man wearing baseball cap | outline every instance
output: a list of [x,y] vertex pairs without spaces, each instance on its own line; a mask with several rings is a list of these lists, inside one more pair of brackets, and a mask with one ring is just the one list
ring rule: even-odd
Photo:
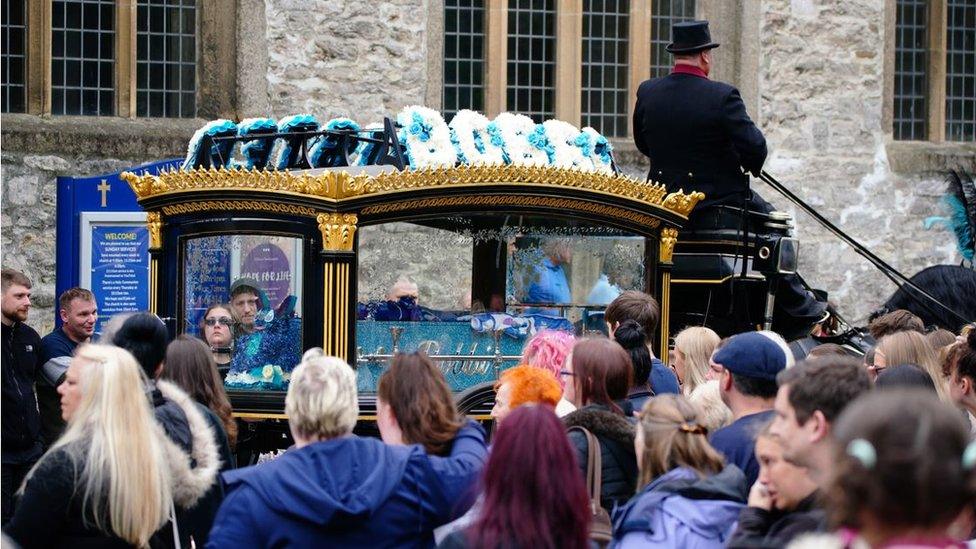
[[723,401],[732,411],[734,420],[732,424],[715,432],[710,439],[712,446],[724,455],[728,463],[738,466],[745,474],[749,487],[755,483],[759,472],[759,465],[755,457],[755,437],[764,425],[773,419],[773,405],[777,392],[776,375],[786,368],[787,358],[783,348],[768,337],[758,332],[746,332],[732,337],[712,357],[710,364],[714,375],[719,381],[720,393]]

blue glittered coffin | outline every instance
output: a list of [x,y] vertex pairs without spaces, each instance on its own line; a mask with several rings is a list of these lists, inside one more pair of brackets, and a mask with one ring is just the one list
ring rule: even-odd
[[[497,339],[492,332],[476,332],[469,321],[416,321],[412,322],[359,320],[356,327],[357,363],[357,388],[360,393],[375,393],[379,378],[390,362],[387,358],[370,360],[370,355],[390,355],[394,347],[394,332],[390,329],[400,329],[397,348],[401,352],[423,351],[432,356],[443,355],[458,355],[486,357],[494,357],[498,346],[502,356],[516,357],[521,354],[526,338],[502,334]],[[436,362],[440,367],[453,391],[462,391],[480,383],[494,382],[498,371],[517,365],[517,359],[511,358],[497,362],[492,358],[449,360]]]

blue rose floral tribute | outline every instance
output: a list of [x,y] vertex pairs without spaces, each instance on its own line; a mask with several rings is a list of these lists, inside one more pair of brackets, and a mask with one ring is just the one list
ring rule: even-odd
[[[590,126],[579,129],[565,121],[549,120],[539,125],[526,115],[505,112],[490,120],[482,114],[471,110],[459,110],[448,125],[437,110],[421,106],[407,106],[397,114],[398,138],[411,169],[453,167],[459,165],[507,165],[552,166],[591,172],[614,173],[612,146],[606,138]],[[347,117],[332,118],[322,126],[311,114],[296,114],[275,121],[268,118],[250,118],[238,124],[223,119],[210,122],[196,132],[189,145],[183,170],[200,165],[203,154],[209,154],[212,159],[211,165],[245,169],[295,169],[300,163],[300,149],[309,132],[324,130],[378,138],[382,136],[382,124],[373,123],[363,126]],[[366,165],[376,143],[348,141],[346,151],[339,151],[339,139],[334,132],[312,138],[308,145],[308,162],[313,167],[341,166],[337,159],[341,153],[347,155],[350,165]],[[210,151],[202,151],[203,136],[220,137],[253,137],[235,144],[231,141],[211,141]],[[279,132],[278,138],[261,137]]]

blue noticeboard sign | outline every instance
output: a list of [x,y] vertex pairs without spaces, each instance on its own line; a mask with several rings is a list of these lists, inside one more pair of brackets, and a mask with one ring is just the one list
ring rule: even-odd
[[[118,172],[86,178],[58,177],[57,184],[56,291],[58,296],[68,289],[77,286],[88,288],[94,292],[99,309],[99,320],[96,331],[115,313],[144,310],[148,307],[148,232],[145,225],[145,214],[138,204],[134,193]],[[183,159],[171,159],[136,166],[126,170],[140,175],[158,173],[180,168]],[[60,316],[55,314],[56,324],[60,326]]]
[[99,318],[95,330],[100,332],[102,323],[116,313],[144,310],[148,309],[149,245],[148,229],[144,226],[91,225],[90,288],[97,297],[99,306]]

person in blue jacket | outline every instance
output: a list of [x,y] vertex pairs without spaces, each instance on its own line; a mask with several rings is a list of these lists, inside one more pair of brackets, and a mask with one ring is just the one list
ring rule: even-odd
[[724,549],[734,531],[741,509],[745,507],[747,491],[744,474],[735,465],[727,465],[721,455],[711,447],[706,437],[707,431],[700,423],[698,409],[682,396],[668,394],[653,397],[641,412],[635,439],[635,448],[639,467],[638,492],[624,505],[616,508],[613,513],[613,548],[656,548]]
[[466,513],[476,495],[476,482],[486,460],[487,450],[484,431],[471,421],[459,430],[447,457],[428,456],[421,445],[389,446],[374,438],[361,438],[351,434],[358,415],[356,380],[353,370],[341,359],[324,356],[319,348],[307,352],[292,375],[285,406],[296,447],[273,461],[223,474],[226,498],[217,515],[206,547],[434,547],[433,529]]

